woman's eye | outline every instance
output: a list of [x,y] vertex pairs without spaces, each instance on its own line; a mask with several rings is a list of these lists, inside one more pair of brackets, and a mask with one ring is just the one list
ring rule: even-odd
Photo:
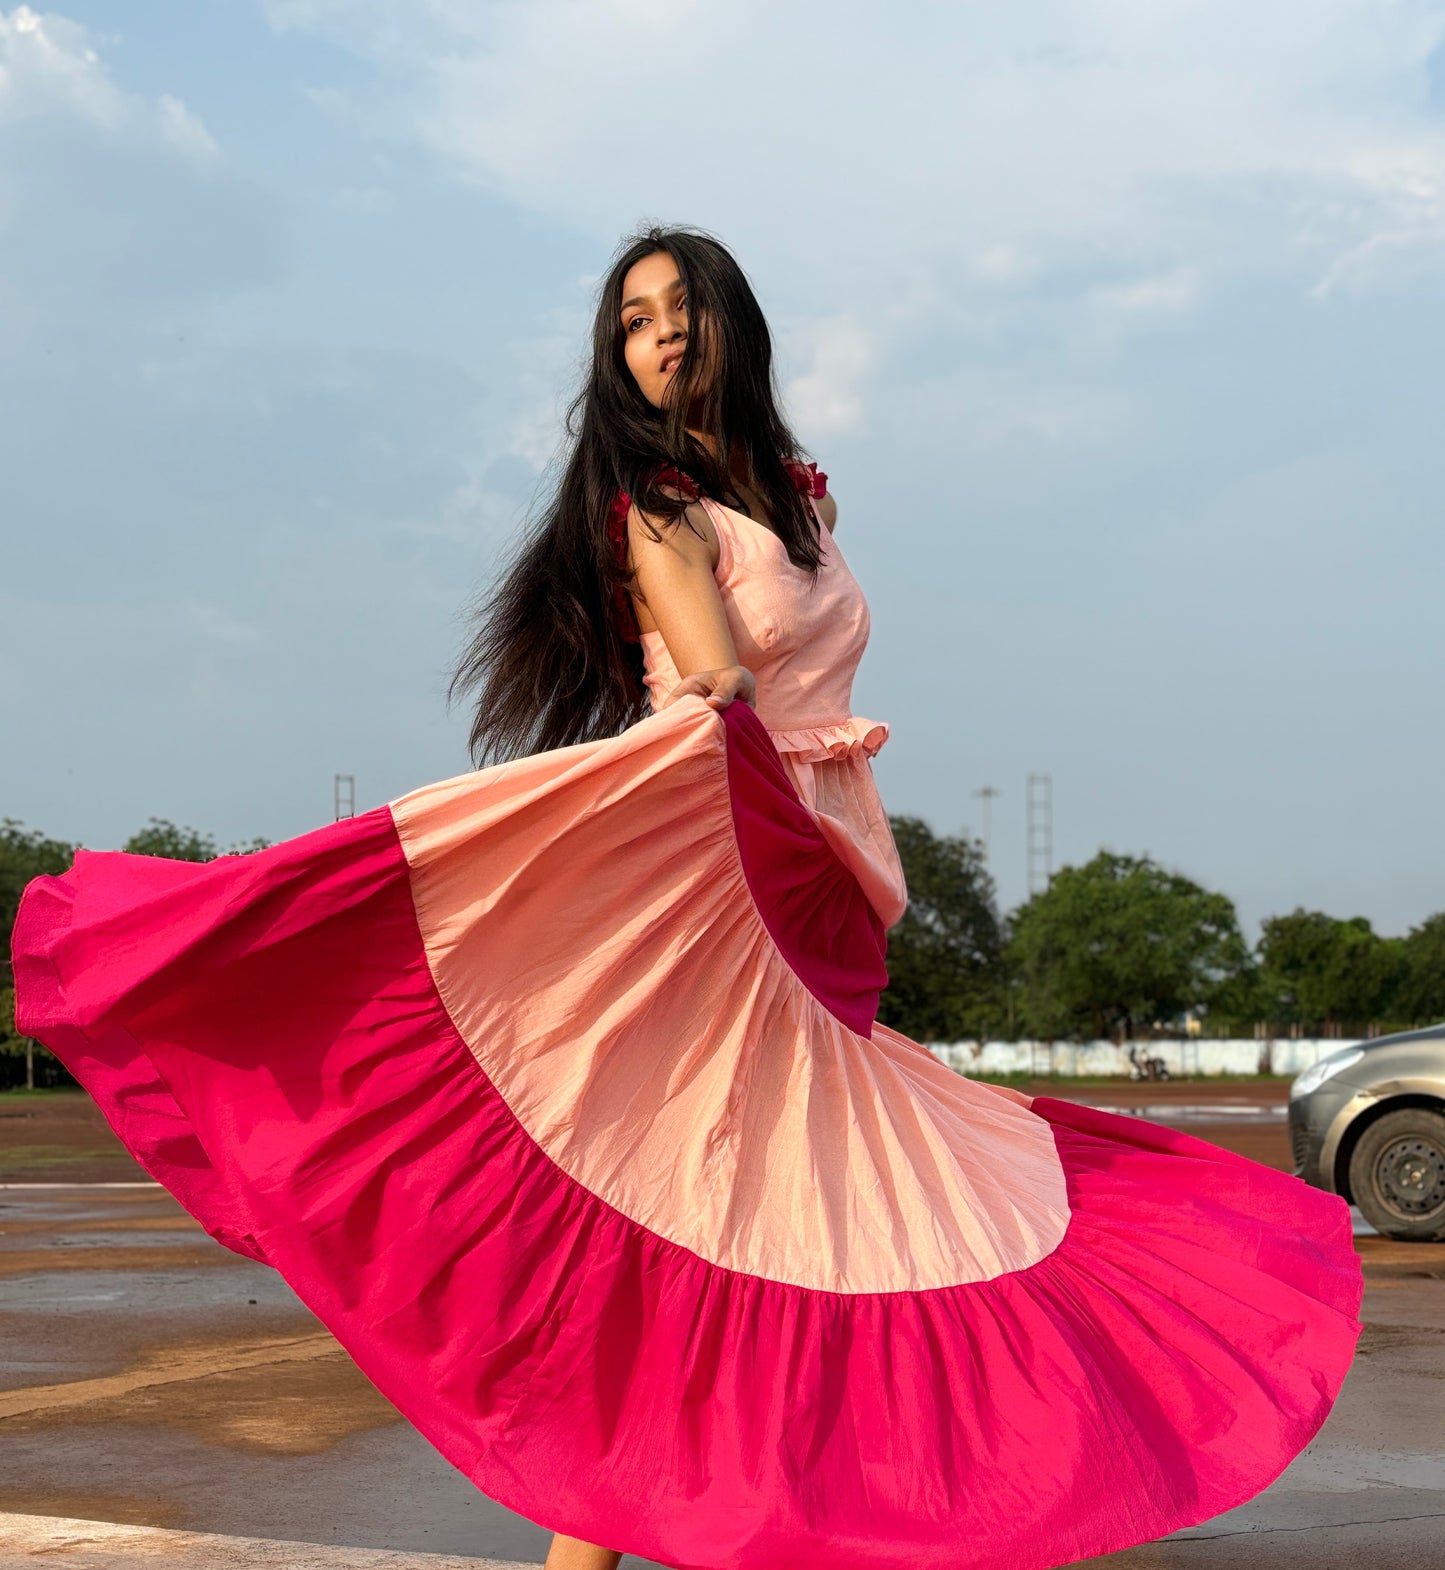
[[[640,315],[628,321],[625,326],[625,331],[631,333],[638,323],[645,322],[649,319]],[[686,296],[680,296],[677,303],[679,308],[686,310]]]

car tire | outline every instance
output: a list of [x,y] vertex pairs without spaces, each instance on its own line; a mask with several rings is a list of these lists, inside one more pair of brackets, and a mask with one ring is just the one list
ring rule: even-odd
[[1350,1189],[1356,1204],[1377,1233],[1401,1241],[1445,1241],[1445,1115],[1426,1108],[1409,1108],[1385,1114],[1364,1130],[1351,1156],[1349,1166]]

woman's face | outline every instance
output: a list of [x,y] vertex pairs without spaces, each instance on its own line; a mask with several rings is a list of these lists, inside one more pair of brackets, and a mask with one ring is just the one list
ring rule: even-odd
[[688,305],[674,258],[666,251],[658,251],[633,264],[622,280],[622,304],[620,316],[626,363],[645,398],[660,409],[690,333]]

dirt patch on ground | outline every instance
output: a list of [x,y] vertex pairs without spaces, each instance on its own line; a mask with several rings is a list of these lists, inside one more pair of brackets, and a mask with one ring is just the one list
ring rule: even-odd
[[[15,1202],[20,1193],[0,1190],[0,1280],[33,1274],[83,1271],[148,1272],[195,1268],[213,1269],[243,1262],[231,1250],[219,1249],[169,1193],[159,1188],[128,1190],[72,1190],[56,1187],[53,1198],[44,1195],[43,1208],[49,1212],[26,1219]],[[43,1189],[29,1189],[32,1207],[43,1198]]]
[[77,1219],[70,1225],[50,1220],[22,1222],[6,1221],[0,1224],[0,1250],[6,1246],[3,1240],[28,1237],[50,1237],[69,1231],[83,1232],[87,1234],[102,1233],[164,1232],[195,1233],[197,1222],[187,1214],[179,1213],[174,1215],[138,1216],[96,1219]]
[[1282,1123],[1276,1124],[1191,1123],[1183,1126],[1183,1131],[1282,1172],[1293,1172],[1293,1159],[1286,1126]]
[[241,1258],[230,1250],[218,1254],[213,1241],[201,1233],[194,1245],[184,1244],[159,1248],[78,1248],[71,1250],[54,1248],[0,1251],[0,1278],[40,1272],[49,1273],[69,1270],[156,1271],[198,1267],[209,1269],[226,1266]]
[[1414,1243],[1393,1240],[1378,1236],[1364,1236],[1356,1238],[1356,1246],[1370,1280],[1379,1283],[1395,1281],[1445,1280],[1445,1246],[1437,1243]]
[[1025,1081],[1008,1081],[1032,1096],[1047,1096],[1091,1105],[1198,1104],[1237,1105],[1243,1107],[1277,1107],[1287,1105],[1291,1080],[1285,1078],[1251,1079],[1222,1076],[1211,1076],[1154,1082],[1118,1079],[1039,1077]]
[[127,1151],[110,1128],[93,1099],[82,1090],[35,1094],[19,1093],[0,1094],[0,1182],[39,1181],[96,1182],[142,1180],[148,1176]]
[[56,1489],[10,1489],[0,1482],[0,1510],[23,1515],[59,1516],[68,1519],[150,1527],[168,1528],[177,1525],[183,1513],[179,1504],[170,1500],[117,1493]]
[[[0,1391],[0,1435],[11,1438],[66,1426],[124,1424],[178,1428],[206,1441],[244,1451],[297,1456],[323,1453],[351,1434],[401,1421],[399,1414],[364,1377],[330,1335],[319,1329],[296,1335],[212,1342],[174,1342],[147,1349],[133,1365],[115,1375]],[[22,1508],[0,1494],[0,1503],[13,1510]]]

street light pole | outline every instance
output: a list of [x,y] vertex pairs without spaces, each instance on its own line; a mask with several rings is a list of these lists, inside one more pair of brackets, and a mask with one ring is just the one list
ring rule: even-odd
[[973,792],[974,796],[982,799],[983,839],[985,869],[988,869],[990,861],[991,809],[991,800],[1003,794],[1000,790],[990,785],[986,785]]

